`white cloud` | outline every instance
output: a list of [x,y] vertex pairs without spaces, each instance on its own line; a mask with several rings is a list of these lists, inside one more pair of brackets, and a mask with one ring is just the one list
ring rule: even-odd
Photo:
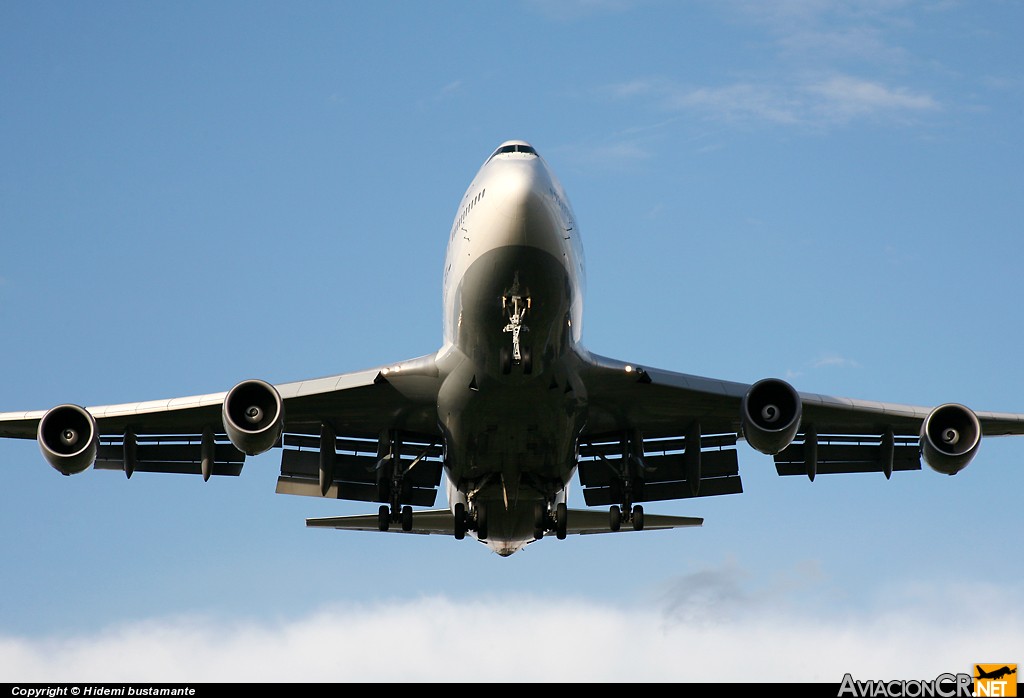
[[896,43],[914,30],[913,14],[907,0],[854,0],[838,3],[821,0],[785,0],[769,3],[743,0],[715,3],[715,9],[757,29],[750,46],[761,53],[756,65],[716,84],[685,84],[665,76],[644,76],[605,87],[605,93],[617,99],[647,100],[662,110],[701,115],[713,122],[781,124],[825,128],[867,120],[906,123],[941,108],[939,100],[912,80],[923,69],[934,73],[936,66],[915,56]]
[[208,617],[157,618],[113,626],[96,631],[39,638],[0,636],[0,676],[6,682],[220,682],[377,682],[580,681],[584,682],[755,681],[839,682],[846,671],[858,678],[932,678],[942,672],[965,672],[977,661],[1017,661],[1024,644],[1024,616],[1012,593],[994,586],[938,586],[927,584],[888,590],[889,597],[873,609],[860,612],[825,610],[805,598],[822,581],[813,567],[794,569],[790,579],[767,584],[733,564],[680,577],[666,586],[663,599],[645,607],[627,607],[572,597],[545,599],[528,596],[465,600],[437,597],[364,605],[344,604],[285,621],[223,621]]
[[670,81],[659,78],[640,78],[629,81],[607,85],[603,90],[612,96],[619,99],[644,96],[656,94],[669,90],[674,89],[674,85]]
[[846,368],[860,368],[860,364],[856,361],[837,354],[829,354],[816,359],[812,364],[813,368],[825,368],[829,367]]
[[912,61],[912,57],[902,47],[892,44],[888,37],[892,35],[899,36],[914,27],[906,12],[908,3],[904,0],[855,0],[839,3],[822,0],[786,0],[768,3],[746,0],[718,4],[730,9],[735,16],[763,28],[774,40],[782,55],[792,60],[819,63],[824,60],[852,58],[877,64],[902,65]]
[[881,120],[906,121],[940,108],[938,101],[927,93],[843,74],[834,74],[824,77],[795,79],[787,83],[767,81],[757,82],[741,82],[720,86],[687,87],[662,78],[639,79],[607,86],[603,91],[615,99],[649,99],[659,108],[670,111],[698,113],[713,121],[753,122],[820,127],[844,125],[857,120]]
[[462,86],[462,80],[455,80],[450,82],[441,88],[440,95],[448,94],[459,90]]
[[700,110],[716,118],[723,118],[734,121],[751,119],[786,124],[796,123],[802,120],[801,113],[803,109],[801,103],[792,96],[774,86],[766,84],[739,83],[721,87],[708,87],[674,90],[667,96],[667,106],[672,109],[689,110]]
[[830,120],[844,122],[858,117],[867,116],[889,115],[934,110],[939,108],[937,101],[929,95],[904,88],[892,88],[880,83],[842,75],[837,75],[807,86],[805,90],[819,98],[813,105],[816,110]]

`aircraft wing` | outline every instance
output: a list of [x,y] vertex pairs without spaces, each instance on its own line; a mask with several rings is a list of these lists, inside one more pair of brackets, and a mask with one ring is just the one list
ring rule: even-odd
[[[280,431],[271,435],[275,440],[254,452],[277,446],[283,446],[282,471],[278,492],[321,495],[320,452],[329,446],[333,456],[327,496],[376,502],[381,475],[394,461],[382,460],[390,447],[407,464],[416,458],[416,477],[408,479],[415,490],[414,503],[432,504],[440,481],[440,435],[437,427],[436,401],[440,380],[434,354],[357,372],[276,385],[283,413]],[[221,475],[239,475],[245,456],[227,437],[221,410],[230,391],[182,398],[83,408],[95,422],[96,469],[124,470],[129,476],[136,471]],[[0,413],[0,437],[36,438],[47,411]],[[79,471],[87,465],[59,465],[50,463],[66,474]],[[80,431],[88,431],[87,422],[82,422]]]
[[[920,469],[921,457],[938,471],[954,475],[970,461],[982,436],[1024,435],[1024,414],[972,411],[955,404],[935,408],[853,399],[794,391],[781,381],[763,381],[760,390],[775,390],[774,403],[785,403],[788,388],[802,413],[790,434],[759,432],[757,420],[743,420],[745,400],[756,384],[745,384],[639,366],[581,351],[579,371],[589,406],[587,425],[580,441],[580,476],[588,506],[618,504],[624,484],[634,489],[632,502],[653,501],[741,492],[735,445],[743,437],[757,450],[773,455],[779,475],[809,475],[880,471],[888,477],[894,471]],[[959,442],[945,447],[938,439],[947,428],[954,428]],[[922,429],[926,424],[933,440],[922,439]]]

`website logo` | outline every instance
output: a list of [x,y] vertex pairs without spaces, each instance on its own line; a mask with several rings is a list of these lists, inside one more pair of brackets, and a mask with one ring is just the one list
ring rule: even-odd
[[974,696],[978,698],[998,697],[1000,698],[1017,696],[1017,664],[979,664],[974,664],[974,669],[972,673],[974,680]]
[[972,677],[966,673],[942,673],[933,680],[856,680],[849,672],[844,676],[840,686],[837,698],[970,698]]

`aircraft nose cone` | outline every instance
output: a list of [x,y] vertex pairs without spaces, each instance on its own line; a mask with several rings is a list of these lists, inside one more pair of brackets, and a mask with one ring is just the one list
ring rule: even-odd
[[[522,222],[528,217],[531,211],[542,204],[540,193],[541,179],[538,169],[530,162],[509,162],[504,169],[495,192],[496,211],[510,221]],[[488,187],[488,197],[492,194],[491,187]]]
[[491,184],[487,184],[487,199],[491,198],[494,193],[495,218],[503,223],[491,229],[494,235],[503,239],[506,244],[534,246],[544,248],[557,247],[559,233],[562,229],[557,210],[549,193],[553,186],[550,178],[541,161],[532,159],[524,161],[509,161],[495,182],[493,190]]

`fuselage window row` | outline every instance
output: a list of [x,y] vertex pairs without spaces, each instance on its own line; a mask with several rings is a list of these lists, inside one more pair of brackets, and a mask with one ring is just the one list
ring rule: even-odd
[[456,230],[462,228],[469,213],[476,204],[480,202],[485,195],[487,189],[483,189],[477,194],[465,208],[460,215],[456,224],[451,231],[450,237],[453,237]]

